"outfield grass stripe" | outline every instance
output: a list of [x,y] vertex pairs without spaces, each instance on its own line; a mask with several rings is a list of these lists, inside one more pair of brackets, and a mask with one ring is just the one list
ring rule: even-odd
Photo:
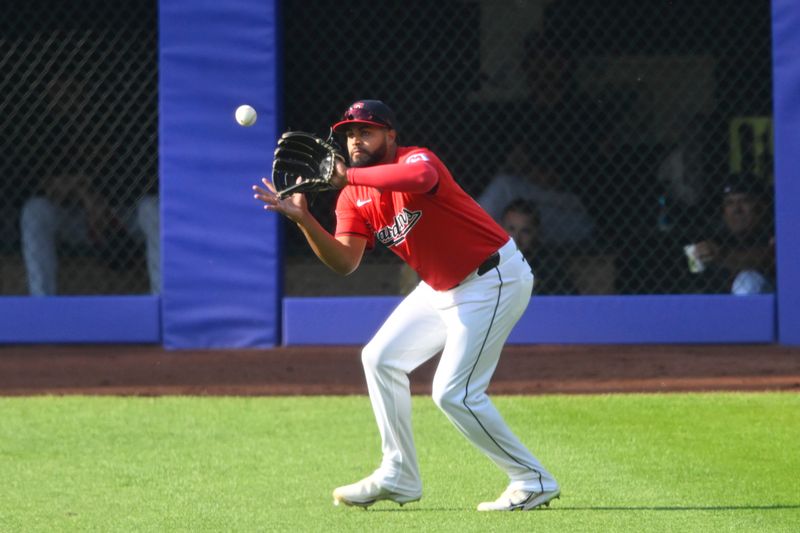
[[425,493],[421,502],[400,507],[384,502],[367,511],[332,506],[331,489],[366,475],[378,465],[379,438],[368,399],[364,396],[267,398],[201,397],[60,397],[0,398],[0,532],[73,531],[423,531],[796,531],[800,520],[800,453],[800,395],[789,393],[694,393],[690,394],[510,396],[492,398],[511,427],[562,483],[562,497],[547,510],[512,514],[476,513],[476,503],[497,497],[506,481],[500,472],[464,440],[427,397],[414,397],[414,424]]

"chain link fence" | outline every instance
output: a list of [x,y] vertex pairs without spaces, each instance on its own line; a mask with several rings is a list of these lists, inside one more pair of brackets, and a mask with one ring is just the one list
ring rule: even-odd
[[157,0],[134,0],[120,3],[95,0],[32,0],[7,4],[0,22],[0,149],[0,171],[2,175],[0,255],[2,294],[125,294],[158,291],[157,98]]
[[[284,124],[289,127],[323,133],[350,101],[367,97],[382,98],[398,112],[401,143],[430,147],[444,160],[462,186],[521,241],[537,275],[536,293],[545,294],[724,293],[769,291],[774,274],[772,239],[772,146],[769,2],[626,0],[611,3],[582,0],[483,0],[352,2],[285,0],[282,5],[284,36]],[[123,2],[34,0],[12,5],[0,22],[0,169],[2,173],[1,294],[121,294],[158,291],[157,126],[157,1]],[[296,228],[286,224],[286,291],[288,295],[405,293],[416,280],[387,249],[369,252],[359,272],[341,280],[314,259]],[[326,226],[333,230],[333,194],[316,196],[312,209]],[[693,243],[702,261],[691,265],[684,248]]]
[[[476,198],[524,247],[537,276],[536,293],[547,294],[770,293],[774,277],[772,233],[772,160],[770,10],[769,1],[622,0],[613,2],[586,0],[500,0],[352,2],[287,0],[283,3],[284,47],[284,126],[323,134],[350,102],[362,98],[381,98],[398,113],[400,144],[428,146],[446,163],[464,189]],[[358,272],[344,279],[326,272],[306,246],[296,227],[286,224],[286,292],[290,295],[359,294],[396,294],[406,292],[415,279],[388,250],[378,249],[367,255]],[[329,230],[334,228],[334,194],[320,194],[311,208]]]

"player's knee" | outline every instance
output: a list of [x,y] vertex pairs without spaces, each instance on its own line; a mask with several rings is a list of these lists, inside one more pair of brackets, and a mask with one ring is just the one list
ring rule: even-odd
[[365,370],[372,371],[378,370],[382,365],[383,351],[379,346],[374,343],[369,343],[362,348],[361,356],[362,364]]
[[432,398],[435,404],[444,412],[449,413],[464,409],[463,399],[464,397],[464,392],[460,388],[434,383],[432,394]]

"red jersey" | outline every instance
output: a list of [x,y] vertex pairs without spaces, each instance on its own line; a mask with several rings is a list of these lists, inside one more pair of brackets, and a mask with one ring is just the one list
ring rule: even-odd
[[410,177],[435,172],[438,181],[429,192],[416,193],[381,190],[370,186],[350,184],[341,191],[336,206],[336,235],[355,235],[365,237],[369,248],[373,247],[376,238],[409,264],[427,284],[436,290],[448,290],[459,283],[488,257],[508,241],[509,236],[455,181],[445,165],[428,149],[419,147],[398,147],[395,161],[390,164],[350,169],[347,174],[350,181],[358,183],[359,174],[379,177],[381,173],[396,175],[407,170]]

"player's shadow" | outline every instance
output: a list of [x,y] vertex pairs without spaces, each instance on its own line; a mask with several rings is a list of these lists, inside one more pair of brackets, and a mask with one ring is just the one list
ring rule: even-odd
[[800,509],[800,504],[773,504],[771,505],[731,505],[709,506],[555,506],[544,510],[553,511],[727,511],[750,510],[777,510]]
[[[800,504],[774,504],[770,505],[731,505],[709,506],[563,506],[557,505],[547,508],[539,508],[532,512],[561,512],[590,511],[594,512],[601,511],[652,511],[660,512],[713,511],[726,511],[777,510],[800,509]],[[395,506],[364,509],[370,512],[462,512],[468,509],[447,507],[399,507]]]

